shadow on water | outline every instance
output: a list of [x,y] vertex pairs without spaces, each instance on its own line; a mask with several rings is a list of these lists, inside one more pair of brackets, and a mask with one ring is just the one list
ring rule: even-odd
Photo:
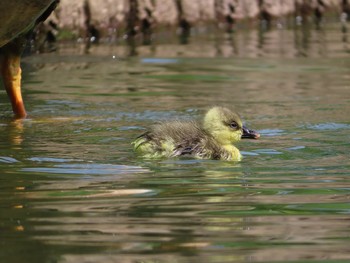
[[[229,34],[193,34],[185,45],[179,43],[176,35],[171,42],[162,42],[163,36],[172,36],[169,32],[154,37],[151,45],[142,45],[136,37],[130,46],[102,42],[91,46],[88,56],[80,44],[62,44],[59,53],[32,56],[25,58],[24,95],[31,117],[21,121],[12,121],[4,91],[0,93],[0,109],[3,114],[0,120],[0,197],[1,262],[258,262],[308,261],[347,262],[350,257],[348,238],[350,205],[349,154],[349,52],[345,30],[330,24],[325,28],[300,27],[294,30],[238,30]],[[235,106],[249,126],[261,133],[261,140],[239,143],[244,159],[239,163],[192,159],[152,160],[143,159],[133,153],[130,142],[151,124],[172,119],[200,119],[210,105]]]

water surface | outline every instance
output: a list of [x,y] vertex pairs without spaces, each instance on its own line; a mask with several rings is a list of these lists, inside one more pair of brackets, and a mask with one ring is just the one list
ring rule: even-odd
[[[81,54],[79,45],[63,45],[59,53],[32,56],[25,59],[24,96],[30,117],[24,121],[13,121],[5,93],[0,92],[0,189],[1,262],[299,262],[348,262],[350,258],[350,204],[349,149],[350,135],[349,47],[346,33],[334,24],[320,31],[311,28],[294,30],[274,30],[264,33],[256,31],[239,31],[231,35],[196,36],[186,45],[157,43],[133,48],[112,44],[93,47],[88,55]],[[236,163],[219,161],[183,159],[145,160],[133,154],[130,142],[151,124],[175,118],[198,120],[211,105],[231,106],[238,110],[248,126],[259,131],[262,136],[260,140],[240,142],[239,146],[244,156],[243,161]]]

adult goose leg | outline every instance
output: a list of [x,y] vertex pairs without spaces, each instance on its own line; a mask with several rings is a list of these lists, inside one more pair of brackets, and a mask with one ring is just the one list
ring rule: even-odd
[[12,105],[12,108],[16,118],[25,118],[27,115],[23,101],[22,97],[21,88],[21,71],[20,62],[21,54],[23,50],[25,42],[25,38],[20,37],[9,43],[0,49],[0,68],[1,74],[5,88],[9,98]]

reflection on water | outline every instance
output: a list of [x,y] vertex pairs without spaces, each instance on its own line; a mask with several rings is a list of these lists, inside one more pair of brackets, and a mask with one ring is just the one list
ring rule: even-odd
[[[186,45],[155,43],[150,46],[135,46],[137,57],[127,58],[130,54],[127,46],[105,45],[92,47],[89,55],[80,55],[79,46],[63,45],[59,55],[42,55],[25,58],[24,95],[30,115],[29,119],[13,122],[4,91],[0,95],[0,109],[3,113],[0,122],[0,197],[1,262],[281,262],[285,261],[308,262],[348,262],[350,258],[348,230],[350,226],[349,131],[349,79],[349,50],[340,28],[330,26],[321,30],[302,28],[296,30],[240,31],[230,35],[200,36],[189,39]],[[198,118],[212,105],[233,105],[248,124],[262,135],[261,140],[239,143],[245,159],[238,163],[193,159],[145,160],[133,154],[130,142],[154,122],[177,118],[181,119]]]
[[[198,32],[194,31],[192,37],[187,36],[184,40],[173,32],[166,32],[155,34],[150,43],[144,44],[141,38],[129,38],[124,41],[112,42],[106,40],[104,45],[98,45],[90,46],[90,53],[94,55],[99,55],[108,56],[112,54],[117,58],[140,56],[165,57],[233,57],[256,58],[262,57],[277,58],[316,57],[341,57],[345,53],[349,53],[348,32],[348,25],[345,23],[341,24],[335,23],[326,24],[322,27],[316,30],[313,23],[307,23],[301,26],[297,26],[292,29],[267,30],[262,28],[247,30],[242,29],[238,30],[233,33],[223,33],[217,30],[208,30],[200,29]],[[77,44],[73,47],[70,43],[68,48],[61,48],[60,54],[75,52],[84,53],[85,49],[84,44]]]

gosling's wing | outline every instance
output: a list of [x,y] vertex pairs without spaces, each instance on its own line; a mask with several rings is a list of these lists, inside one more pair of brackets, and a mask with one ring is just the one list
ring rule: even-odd
[[169,157],[173,156],[172,153],[174,146],[173,140],[170,140],[159,134],[158,134],[152,130],[144,133],[137,137],[135,141],[132,143],[134,147],[134,150],[143,154],[144,155],[152,158],[157,157],[165,157],[165,156]]
[[199,143],[203,135],[198,126],[196,122],[186,122],[175,121],[171,122],[155,125],[148,131],[140,135],[133,143],[135,150],[145,153],[150,154],[150,153],[161,156],[172,157],[186,155],[191,155],[198,150],[197,149]]
[[178,145],[175,152],[177,157],[178,156],[192,156],[196,158],[203,159],[221,159],[223,154],[223,150],[218,146],[216,142],[209,138],[204,138],[202,137],[195,141],[191,141],[191,143],[189,143],[182,145]]
[[142,134],[137,137],[136,138],[132,143],[132,146],[133,144],[135,150],[137,150],[140,146],[145,144],[151,141],[152,137],[152,136],[151,132],[147,131],[146,132]]
[[192,155],[193,151],[193,148],[191,147],[178,147],[174,149],[174,156],[179,156]]
[[187,141],[182,142],[178,144],[174,147],[174,156],[193,156],[197,154],[200,150],[200,138],[196,138],[195,140]]

